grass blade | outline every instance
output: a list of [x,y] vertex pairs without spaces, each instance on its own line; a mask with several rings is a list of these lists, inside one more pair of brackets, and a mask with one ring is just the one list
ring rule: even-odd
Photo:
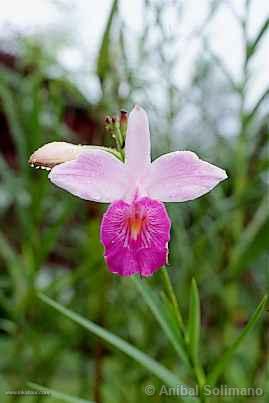
[[251,331],[254,327],[261,316],[265,308],[267,300],[267,294],[257,307],[254,313],[245,327],[241,333],[238,337],[224,353],[220,359],[213,368],[211,372],[208,377],[208,384],[214,386],[216,383],[219,377],[224,371],[229,362],[232,358],[234,354],[237,349],[241,344],[245,338]]
[[[102,339],[119,350],[123,352],[135,360],[169,386],[176,387],[182,383],[172,372],[147,355],[124,340],[101,327],[91,321],[84,318],[68,309],[41,293],[37,294],[41,300],[49,305],[70,319],[79,324],[85,328],[98,337]],[[192,400],[189,396],[188,401]]]
[[200,300],[198,289],[195,279],[193,277],[192,281],[190,294],[189,307],[189,315],[188,320],[187,331],[186,336],[189,348],[189,353],[191,357],[194,369],[198,382],[201,388],[205,384],[206,380],[205,376],[199,357],[199,350],[201,327]]
[[160,325],[167,337],[182,360],[186,363],[188,363],[188,358],[186,353],[184,350],[184,340],[178,328],[177,322],[176,318],[172,318],[175,326],[171,326],[169,322],[168,316],[163,306],[161,306],[160,302],[155,293],[142,281],[138,278],[134,277],[132,279],[140,293],[156,319]]
[[43,386],[30,382],[28,382],[27,385],[31,388],[35,390],[40,391],[48,392],[48,394],[49,396],[60,400],[61,401],[69,403],[95,403],[92,401],[86,400],[71,396],[65,394]]
[[[243,233],[238,243],[235,247],[231,256],[231,260],[230,264],[228,268],[228,272],[232,275],[238,275],[244,268],[241,262],[244,264],[243,257],[253,245],[260,231],[268,218],[269,214],[268,206],[269,198],[269,192],[264,197],[250,224],[246,228]],[[265,237],[265,242],[267,239]]]
[[269,26],[269,16],[264,22],[259,31],[255,39],[251,43],[248,47],[247,52],[247,57],[250,58],[254,53],[261,40],[266,33]]
[[190,295],[189,308],[189,314],[187,332],[187,337],[193,362],[196,363],[198,362],[198,354],[199,350],[200,332],[201,323],[200,314],[200,302],[198,290],[197,285],[195,279],[192,279],[191,291]]
[[20,119],[19,121],[16,105],[13,94],[7,85],[0,79],[0,97],[3,106],[3,110],[6,114],[11,131],[14,142],[16,146],[19,158],[21,170],[25,172],[27,169],[27,165],[24,163],[27,159],[27,147],[24,133],[20,125]]
[[114,0],[112,4],[112,6],[111,10],[103,37],[100,49],[98,53],[97,66],[97,74],[102,84],[105,79],[110,69],[111,58],[110,57],[110,44],[111,30],[114,17],[116,15],[118,3],[118,0]]

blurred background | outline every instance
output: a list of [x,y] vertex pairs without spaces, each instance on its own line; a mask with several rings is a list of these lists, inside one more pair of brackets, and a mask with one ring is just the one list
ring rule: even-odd
[[[130,279],[121,279],[110,274],[105,266],[99,238],[99,224],[105,206],[80,200],[54,187],[47,179],[47,172],[30,168],[27,163],[30,154],[38,147],[50,141],[69,141],[82,144],[111,145],[112,140],[104,129],[104,116],[117,114],[121,108],[130,110],[135,102],[140,104],[149,112],[154,156],[178,149],[194,150],[201,157],[227,170],[229,179],[208,195],[192,202],[167,206],[173,222],[170,246],[169,272],[182,308],[186,312],[191,279],[195,276],[200,290],[202,313],[202,360],[206,371],[240,331],[264,294],[269,291],[269,198],[268,194],[269,138],[269,2],[254,0],[139,0],[135,1],[99,0],[95,2],[79,0],[10,0],[1,4],[0,27],[0,358],[0,402],[58,402],[57,398],[41,397],[6,396],[5,391],[27,389],[27,382],[31,381],[100,403],[149,401],[143,390],[143,385],[152,384],[158,386],[160,382],[131,359],[111,348],[50,308],[36,297],[37,291],[41,291],[135,345],[189,381],[188,371],[177,358]],[[269,402],[269,317],[267,313],[236,354],[219,383],[240,387],[258,386],[264,388],[264,396],[246,401]],[[158,274],[147,281],[153,288],[162,288]],[[154,401],[166,402],[167,397],[155,396]],[[170,396],[169,402],[179,401]]]

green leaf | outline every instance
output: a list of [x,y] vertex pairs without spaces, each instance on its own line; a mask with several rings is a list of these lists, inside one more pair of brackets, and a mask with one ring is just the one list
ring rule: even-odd
[[254,53],[261,40],[266,33],[267,30],[269,26],[269,16],[264,22],[259,31],[255,39],[251,43],[248,47],[247,52],[247,57],[250,58]]
[[71,396],[65,394],[43,386],[30,382],[28,382],[27,385],[31,388],[35,390],[40,391],[48,392],[49,397],[53,397],[60,400],[64,402],[71,403],[95,403],[92,401],[86,400]]
[[251,265],[257,258],[263,254],[266,254],[269,248],[269,236],[268,238],[269,230],[269,217],[266,222],[261,227],[254,239],[251,243],[248,248],[245,248],[245,250],[240,256],[237,261],[236,266],[234,266],[234,270],[233,275],[239,275],[243,271],[251,266]]
[[174,315],[177,320],[178,326],[184,334],[185,330],[185,329],[182,316],[181,314],[179,305],[168,273],[166,269],[164,267],[161,271],[161,274],[165,292],[173,307],[174,313]]
[[[98,337],[99,337],[111,345],[115,347],[129,356],[139,363],[166,384],[172,387],[176,387],[182,383],[179,378],[175,375],[169,370],[160,364],[149,356],[119,337],[115,335],[103,328],[99,326],[91,321],[84,318],[68,309],[41,293],[37,294],[41,300],[54,308],[70,319],[79,324],[85,328]],[[194,400],[192,398],[188,397],[188,401]],[[198,401],[195,398],[194,401]]]
[[246,261],[245,256],[249,255],[249,253],[252,248],[256,249],[256,245],[257,240],[261,240],[263,245],[267,246],[268,242],[268,237],[261,238],[259,235],[260,231],[264,233],[263,229],[266,224],[269,214],[268,204],[269,202],[269,192],[264,197],[252,220],[246,228],[242,234],[239,241],[233,250],[231,257],[231,262],[228,268],[229,273],[233,275],[239,274],[245,267],[249,267],[245,263]]
[[24,298],[27,286],[27,280],[24,273],[23,269],[23,265],[20,260],[16,253],[16,252],[8,240],[0,230],[0,257],[6,262],[6,266],[13,284],[15,300],[20,304],[23,299]]
[[[0,177],[4,179],[10,186],[10,188],[13,184],[15,175],[14,174],[8,164],[4,157],[0,154]],[[12,181],[11,183],[9,182]]]
[[190,355],[192,360],[195,372],[200,385],[201,386],[205,384],[205,375],[199,359],[199,349],[201,326],[200,301],[199,294],[196,282],[194,278],[192,280],[190,295],[189,306],[189,313],[187,329],[186,337],[188,342]]
[[110,46],[111,32],[113,20],[117,10],[118,4],[118,0],[114,0],[112,4],[112,6],[111,10],[103,37],[97,61],[97,74],[102,84],[110,69]]
[[265,100],[266,100],[269,95],[269,88],[266,88],[266,89],[259,98],[254,106],[246,115],[245,120],[245,124],[247,125],[251,124],[250,123],[257,114],[257,113],[262,105],[263,105]]
[[200,329],[201,325],[200,312],[200,303],[198,290],[197,285],[195,279],[192,279],[191,290],[189,304],[189,313],[187,331],[187,338],[189,345],[192,358],[194,363],[198,362],[199,343],[200,337]]
[[12,92],[3,79],[0,75],[0,98],[2,102],[3,109],[6,115],[11,131],[12,136],[17,149],[18,154],[20,163],[20,167],[22,171],[26,171],[27,167],[26,168],[25,162],[27,159],[27,146],[24,133],[22,129],[18,115],[17,106]]
[[74,206],[72,202],[70,203],[67,202],[63,204],[61,212],[53,224],[47,228],[43,231],[41,240],[43,247],[38,250],[39,254],[36,258],[40,265],[43,263],[55,245],[60,234],[62,230],[66,220],[71,218],[75,211]]
[[232,358],[234,354],[245,338],[251,331],[254,327],[261,316],[265,308],[267,300],[267,294],[257,307],[254,313],[245,327],[241,333],[236,340],[232,343],[230,347],[228,347],[219,360],[215,365],[209,375],[207,380],[208,384],[214,386],[216,383],[220,375],[222,374]]
[[188,357],[185,349],[184,340],[180,331],[177,324],[177,320],[174,316],[174,310],[170,310],[168,298],[163,299],[163,304],[160,303],[160,299],[143,281],[136,277],[132,277],[132,281],[133,281],[158,322],[177,353],[182,360],[187,364],[189,363]]

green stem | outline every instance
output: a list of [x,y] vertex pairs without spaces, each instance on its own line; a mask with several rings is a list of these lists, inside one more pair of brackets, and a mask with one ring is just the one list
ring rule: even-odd
[[114,127],[115,130],[114,135],[115,140],[116,144],[116,148],[120,155],[121,160],[124,162],[124,151],[123,147],[124,141],[124,137],[121,131],[119,123],[117,122]]

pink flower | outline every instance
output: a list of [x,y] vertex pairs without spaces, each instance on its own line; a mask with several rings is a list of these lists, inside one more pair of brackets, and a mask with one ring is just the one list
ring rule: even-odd
[[113,273],[123,276],[129,276],[137,273],[143,276],[150,276],[167,262],[171,223],[163,202],[182,202],[198,198],[213,189],[216,185],[227,177],[225,171],[209,163],[199,159],[195,153],[188,151],[177,151],[163,155],[152,162],[150,156],[150,136],[148,118],[146,112],[137,105],[130,114],[127,127],[125,151],[125,163],[121,162],[117,157],[102,149],[95,149],[89,146],[78,146],[65,143],[51,143],[38,150],[31,156],[30,163],[53,167],[49,175],[49,179],[58,186],[83,199],[99,202],[111,203],[103,218],[101,226],[100,237],[105,249],[105,257],[109,270]]

